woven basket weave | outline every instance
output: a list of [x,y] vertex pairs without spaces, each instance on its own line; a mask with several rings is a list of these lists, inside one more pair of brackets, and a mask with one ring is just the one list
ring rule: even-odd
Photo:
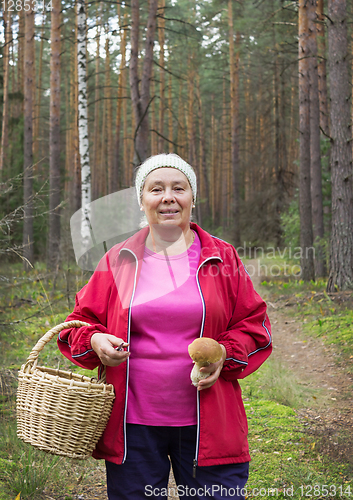
[[67,371],[37,366],[38,357],[39,353],[49,341],[63,329],[90,325],[76,320],[57,325],[47,332],[37,343],[32,350],[25,364],[20,368],[17,396],[17,436],[24,441],[40,449],[52,454],[78,459],[85,459],[91,455],[107,424],[112,408],[115,396],[113,385],[105,383],[105,368],[99,380],[76,374]]

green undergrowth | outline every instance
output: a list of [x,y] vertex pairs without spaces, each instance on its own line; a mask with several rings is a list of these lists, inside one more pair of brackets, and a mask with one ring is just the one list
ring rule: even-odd
[[298,409],[312,404],[313,399],[317,399],[320,395],[319,390],[309,389],[298,382],[293,373],[284,367],[281,361],[271,356],[257,371],[240,381],[244,399],[261,399],[270,400],[285,406]]
[[[43,491],[52,498],[74,499],[82,492],[85,484],[90,481],[90,475],[100,466],[99,478],[104,478],[102,463],[93,460],[78,462],[49,455],[37,450],[17,439],[14,407],[17,371],[26,360],[31,349],[46,331],[64,320],[73,307],[75,294],[89,278],[78,271],[63,271],[56,277],[45,276],[43,270],[37,269],[25,276],[21,270],[10,267],[2,273],[5,277],[1,293],[0,316],[0,362],[6,373],[8,384],[0,384],[0,492],[0,500],[14,500],[20,491],[22,500],[40,500],[43,496]],[[321,395],[312,392],[298,383],[293,375],[280,362],[270,358],[258,371],[241,381],[245,407],[248,417],[250,450],[252,458],[247,492],[249,497],[266,498],[350,498],[349,492],[352,476],[349,466],[322,453],[316,437],[308,432],[304,421],[299,416],[299,409],[304,408]],[[291,304],[284,309],[291,315],[302,320],[310,335],[320,336],[324,341],[334,343],[348,360],[351,355],[349,329],[352,319],[351,310],[344,301],[338,302],[330,296],[325,296],[322,283],[306,285],[295,278],[291,279],[284,276],[275,280],[264,277],[262,290],[275,307],[282,307],[287,301]],[[73,365],[60,354],[54,339],[39,354],[39,364],[92,374]],[[329,494],[325,495],[324,485],[330,485]]]
[[[91,459],[83,461],[74,460],[49,454],[35,448],[30,445],[19,440],[16,435],[16,424],[14,416],[14,406],[12,405],[13,411],[11,416],[4,417],[4,414],[0,418],[0,437],[2,445],[0,452],[0,500],[13,500],[20,494],[21,500],[39,500],[43,498],[57,498],[60,494],[60,498],[71,499],[82,493],[89,475],[97,468],[97,461]],[[102,468],[101,478],[104,479],[104,472]],[[101,461],[98,466],[103,467]]]
[[295,410],[291,408],[272,401],[257,399],[249,399],[245,404],[249,427],[249,443],[252,460],[250,464],[250,474],[247,486],[247,494],[249,498],[317,498],[322,499],[327,497],[333,498],[350,499],[353,493],[352,473],[345,464],[334,462],[328,457],[316,451],[315,442],[311,436],[306,433],[304,424],[299,420]]
[[292,276],[288,277],[283,274],[275,277],[263,276],[261,285],[267,300],[273,304],[274,308],[278,307],[290,317],[302,320],[303,330],[306,335],[320,338],[325,345],[333,346],[336,354],[335,360],[341,364],[349,374],[353,374],[353,291],[338,291],[330,294],[326,292],[326,280],[321,279],[307,283]]
[[[2,283],[0,290],[0,358],[3,366],[13,370],[18,370],[25,363],[30,352],[40,338],[50,329],[63,322],[74,307],[75,295],[89,279],[89,273],[85,274],[77,268],[71,269],[65,269],[56,274],[46,274],[40,265],[28,273],[23,272],[20,266],[16,265],[8,268],[0,268],[0,275]],[[59,353],[55,337],[49,342],[45,345],[38,357],[38,364],[66,370],[70,370],[92,376],[91,372],[82,369],[71,363]]]
[[250,466],[250,476],[247,485],[247,497],[278,498],[325,498],[325,485],[331,485],[330,498],[349,498],[353,493],[353,472],[349,464],[341,463],[320,452],[319,437],[308,432],[307,422],[298,415],[304,407],[311,407],[314,399],[320,399],[319,391],[309,390],[298,383],[294,375],[278,361],[270,357],[256,372],[240,381],[243,393],[243,398],[249,426],[249,443],[252,460]]

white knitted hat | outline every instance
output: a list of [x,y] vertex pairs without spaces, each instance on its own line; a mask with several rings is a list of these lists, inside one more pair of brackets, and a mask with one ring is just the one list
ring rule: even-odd
[[193,200],[195,203],[197,191],[197,182],[196,175],[192,167],[176,154],[171,153],[169,154],[161,154],[153,156],[146,160],[139,168],[137,172],[135,181],[138,203],[141,204],[141,197],[146,177],[154,170],[165,167],[175,168],[181,171],[187,178],[191,187],[193,195]]

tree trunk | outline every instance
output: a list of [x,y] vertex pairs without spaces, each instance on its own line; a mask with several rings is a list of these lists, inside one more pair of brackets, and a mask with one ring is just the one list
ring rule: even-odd
[[188,154],[188,163],[193,166],[195,159],[195,155],[194,132],[194,84],[195,74],[193,68],[192,55],[189,59],[187,68],[188,78],[188,86],[187,84],[188,92],[187,119],[187,132]]
[[18,48],[17,69],[18,74],[17,76],[18,82],[19,92],[24,93],[24,60],[25,30],[25,21],[24,10],[20,9],[18,13],[19,17]]
[[101,22],[102,17],[99,12],[102,10],[102,2],[96,3],[96,50],[95,73],[95,88],[94,119],[93,146],[93,162],[91,171],[92,177],[92,200],[97,199],[100,195],[99,191],[100,175],[100,165],[101,151],[100,142],[101,134],[100,111],[100,88],[99,90],[100,53]]
[[199,188],[198,204],[200,207],[200,217],[199,222],[201,225],[204,216],[208,217],[210,212],[209,194],[208,185],[207,173],[206,150],[206,145],[205,132],[203,110],[201,94],[200,89],[200,78],[198,73],[196,82],[197,84],[196,88],[198,103],[199,135],[200,133],[199,150]]
[[157,121],[156,110],[155,87],[154,70],[152,67],[151,84],[151,93],[152,97],[151,108],[151,154],[152,156],[157,154],[158,152],[158,145],[159,141],[157,132],[158,128]]
[[5,44],[3,48],[3,99],[2,122],[1,136],[0,155],[0,183],[3,177],[3,171],[6,164],[6,158],[8,146],[8,132],[9,110],[9,92],[10,50],[10,45],[12,41],[11,16],[11,10],[8,9],[8,0],[5,0],[4,10],[3,12],[4,24]]
[[329,24],[328,29],[330,90],[331,102],[331,135],[332,139],[331,160],[332,208],[332,226],[330,250],[330,266],[327,290],[331,292],[353,288],[353,198],[352,175],[352,138],[350,108],[351,104],[351,91],[348,72],[347,50],[347,16],[345,0],[329,0],[328,7]]
[[170,73],[169,75],[169,79],[168,100],[168,149],[169,153],[175,152],[174,151],[174,144],[173,123],[173,109],[172,88],[172,77]]
[[131,24],[131,46],[130,69],[130,83],[132,103],[136,126],[134,138],[135,153],[134,158],[134,165],[137,166],[147,158],[148,150],[149,127],[148,120],[148,110],[150,103],[150,84],[153,60],[153,49],[156,27],[156,19],[158,4],[158,0],[150,0],[146,35],[145,50],[142,73],[141,85],[139,87],[138,64],[139,26],[139,0],[131,0],[132,17]]
[[[82,193],[81,184],[81,166],[79,146],[79,99],[78,76],[78,27],[76,21],[75,32],[75,41],[74,64],[75,62],[74,71],[74,112],[73,135],[74,167],[73,197],[72,199],[73,203],[71,205],[74,211],[80,210],[81,204]],[[78,6],[77,4],[78,0],[76,0],[76,12]]]
[[48,268],[52,270],[57,270],[59,265],[60,247],[60,177],[60,66],[61,44],[61,0],[52,0],[51,23],[51,49],[50,72],[50,127],[49,150],[49,186],[50,190],[49,199],[49,223],[48,246]]
[[300,233],[301,255],[301,276],[304,281],[315,280],[313,253],[313,241],[312,220],[311,197],[310,164],[310,103],[309,98],[310,94],[308,49],[307,45],[308,41],[308,18],[307,11],[308,9],[306,0],[300,0],[299,3],[299,124],[300,138],[299,159],[300,163],[299,180]]
[[91,191],[91,177],[89,157],[88,124],[87,113],[87,93],[86,70],[87,61],[86,56],[86,11],[85,0],[77,0],[77,52],[78,74],[78,120],[79,142],[79,150],[81,169],[81,198],[82,214],[81,235],[84,245],[90,236],[90,227],[89,223],[90,215]]
[[[233,18],[232,0],[228,0],[228,14],[229,36],[229,50],[230,72],[230,86],[231,108],[231,159],[232,181],[232,193],[233,197],[232,201],[233,229],[233,243],[236,247],[240,245],[239,207],[239,197],[240,193],[239,184],[240,179],[239,158],[238,127],[238,113],[239,109],[238,100],[238,82],[239,50],[237,50],[237,54],[235,56],[234,41]],[[239,34],[237,34],[237,46],[239,41]]]
[[159,0],[158,27],[158,36],[160,51],[159,60],[160,90],[159,113],[159,123],[158,130],[160,134],[158,137],[158,152],[163,154],[164,150],[164,123],[165,101],[165,72],[164,68],[165,60],[164,55],[165,33],[165,21],[164,17],[165,11],[165,0]]
[[124,160],[121,164],[120,153],[121,137],[121,118],[123,103],[123,85],[126,60],[126,38],[127,30],[126,26],[127,22],[127,15],[125,12],[123,19],[124,27],[120,26],[121,39],[120,43],[121,63],[120,61],[118,85],[117,108],[115,142],[115,148],[112,181],[112,192],[116,192],[123,183],[123,178],[121,165],[124,165]]
[[23,244],[24,268],[27,272],[32,266],[34,254],[33,245],[33,148],[33,96],[34,74],[34,16],[33,3],[30,1],[28,10],[25,14],[25,33],[24,56],[24,179],[23,183],[24,191],[24,210],[23,233]]
[[38,69],[38,80],[36,88],[35,118],[34,122],[33,131],[33,154],[35,164],[39,159],[39,141],[40,121],[41,107],[42,85],[42,78],[43,60],[44,38],[44,30],[46,17],[43,11],[42,19],[41,34],[40,49]]
[[318,23],[316,24],[317,30],[317,44],[319,60],[318,61],[318,85],[320,108],[320,125],[325,134],[329,136],[330,132],[329,119],[328,101],[327,97],[326,58],[325,26],[326,19],[324,15],[324,0],[317,0],[317,17]]
[[310,57],[309,62],[310,94],[310,143],[311,165],[311,191],[312,213],[313,235],[315,246],[315,257],[314,261],[315,267],[315,277],[321,277],[325,276],[325,262],[323,245],[324,231],[323,208],[322,183],[321,160],[320,137],[320,110],[319,99],[318,76],[316,28],[316,0],[309,0],[307,6],[309,21],[308,29],[309,27],[308,48]]
[[111,76],[110,60],[109,39],[107,35],[105,48],[106,54],[106,66],[105,71],[106,77],[105,90],[106,116],[106,121],[107,125],[106,127],[107,149],[108,182],[107,183],[108,194],[114,192],[113,187],[114,167],[113,158],[114,154],[113,149],[113,120],[112,99]]

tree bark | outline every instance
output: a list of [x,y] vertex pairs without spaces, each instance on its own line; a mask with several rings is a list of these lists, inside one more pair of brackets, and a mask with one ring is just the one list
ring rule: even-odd
[[205,131],[202,101],[200,89],[200,79],[198,74],[196,82],[197,84],[196,88],[198,103],[199,133],[200,133],[199,152],[199,197],[200,214],[199,223],[201,224],[204,217],[208,217],[210,212],[209,187],[207,172],[206,150],[206,146]]
[[29,10],[25,12],[25,33],[24,56],[24,179],[23,183],[24,191],[24,209],[23,232],[23,243],[24,269],[27,271],[31,269],[34,257],[33,242],[33,95],[34,73],[34,16],[33,3],[29,2]]
[[38,70],[38,81],[36,89],[36,93],[35,114],[34,112],[35,118],[33,129],[33,153],[35,164],[39,159],[39,139],[40,123],[41,105],[42,87],[43,61],[44,39],[44,33],[45,21],[46,17],[44,12],[42,18],[41,35],[40,48]]
[[122,163],[120,158],[121,152],[121,119],[123,104],[123,86],[126,61],[126,38],[127,30],[126,26],[127,22],[127,15],[125,12],[123,19],[124,27],[120,26],[121,39],[120,43],[121,63],[120,61],[118,84],[117,109],[116,122],[115,145],[114,159],[112,181],[112,193],[118,190],[119,186],[121,187],[123,183],[123,170],[124,160]]
[[327,92],[326,50],[325,31],[325,25],[326,19],[324,15],[324,0],[317,0],[317,17],[318,23],[316,24],[317,30],[317,44],[319,60],[318,61],[318,85],[320,108],[320,125],[325,134],[329,136],[330,132],[328,103]]
[[159,68],[160,82],[160,90],[159,113],[159,123],[158,130],[161,135],[158,136],[158,152],[163,154],[164,150],[164,124],[165,102],[165,72],[164,68],[165,60],[164,54],[165,34],[165,21],[164,17],[165,11],[165,0],[159,0],[158,34],[159,46],[160,47],[159,62],[160,70]]
[[112,189],[112,182],[114,175],[114,169],[113,158],[114,154],[113,149],[113,136],[112,132],[113,128],[113,121],[112,98],[111,77],[110,56],[109,39],[107,35],[105,48],[106,56],[106,64],[105,73],[106,77],[105,92],[106,114],[106,120],[107,156],[108,178],[107,186],[108,194],[116,191]]
[[100,195],[99,191],[100,175],[101,143],[100,145],[101,134],[100,111],[100,95],[99,82],[100,60],[100,49],[101,23],[102,17],[99,11],[102,11],[102,2],[96,3],[96,50],[95,73],[95,88],[94,119],[93,146],[93,162],[91,170],[92,178],[92,200],[97,199]]
[[347,56],[348,52],[347,37],[347,16],[345,0],[329,0],[328,7],[329,24],[328,29],[330,90],[331,102],[331,135],[332,139],[331,160],[332,208],[332,227],[330,249],[330,266],[327,290],[331,292],[353,288],[353,197],[352,174],[352,138],[350,108],[351,104],[351,92],[348,71]]
[[318,75],[316,27],[316,0],[308,0],[307,5],[309,22],[308,26],[309,32],[308,40],[309,60],[310,96],[310,144],[311,166],[311,192],[312,212],[313,238],[315,246],[315,257],[314,261],[316,277],[322,277],[326,275],[325,266],[325,261],[323,245],[324,231],[323,208],[322,181],[321,159],[320,136],[320,109],[319,98]]
[[4,10],[3,12],[4,26],[5,44],[3,48],[3,99],[2,122],[1,136],[0,153],[0,183],[3,177],[3,172],[6,162],[6,158],[8,146],[8,132],[9,110],[9,92],[10,50],[10,45],[12,41],[11,14],[11,10],[8,9],[8,1],[5,0]]
[[78,74],[78,120],[79,142],[79,150],[81,169],[81,198],[82,214],[81,235],[84,245],[90,236],[90,223],[91,183],[91,177],[89,155],[87,99],[86,64],[87,66],[86,53],[86,11],[85,0],[77,0],[77,52]]
[[173,130],[173,116],[172,109],[173,111],[172,105],[173,107],[172,90],[172,77],[170,73],[169,75],[169,79],[168,100],[168,140],[169,138],[168,145],[168,149],[169,153],[175,152],[174,151],[174,146],[173,141],[174,137]]
[[139,86],[138,63],[139,27],[139,0],[131,0],[131,7],[132,14],[131,25],[131,46],[130,69],[130,83],[132,103],[136,126],[134,140],[135,151],[134,158],[134,167],[141,163],[147,158],[148,150],[149,127],[148,118],[148,110],[150,103],[150,84],[153,60],[153,49],[156,27],[156,19],[158,4],[158,0],[150,0],[146,34],[145,51],[142,73],[141,86]]
[[49,150],[49,186],[50,190],[49,199],[49,223],[48,246],[48,268],[52,270],[57,270],[59,265],[60,247],[60,179],[60,94],[60,66],[61,44],[61,0],[52,0],[51,23],[51,49],[50,72],[50,127]]
[[157,154],[158,152],[158,145],[159,141],[157,131],[158,130],[156,110],[155,87],[154,73],[154,69],[152,67],[151,82],[151,93],[152,97],[151,108],[151,154],[152,156]]
[[306,0],[299,0],[299,107],[299,126],[300,136],[299,159],[300,163],[299,182],[300,233],[301,255],[301,276],[304,281],[315,280],[313,253],[313,242],[312,219],[311,196],[310,163],[310,103],[309,98],[310,94],[308,49],[307,45],[308,41],[308,21],[307,4]]
[[[228,0],[228,15],[229,37],[229,51],[230,73],[230,86],[231,108],[231,158],[232,180],[232,203],[233,229],[232,233],[233,237],[233,243],[236,247],[240,245],[239,204],[240,189],[239,185],[240,179],[239,156],[238,120],[239,102],[238,87],[239,77],[238,73],[239,61],[239,49],[235,55],[234,40],[233,15],[232,0]],[[237,47],[239,44],[240,38],[237,32]]]

